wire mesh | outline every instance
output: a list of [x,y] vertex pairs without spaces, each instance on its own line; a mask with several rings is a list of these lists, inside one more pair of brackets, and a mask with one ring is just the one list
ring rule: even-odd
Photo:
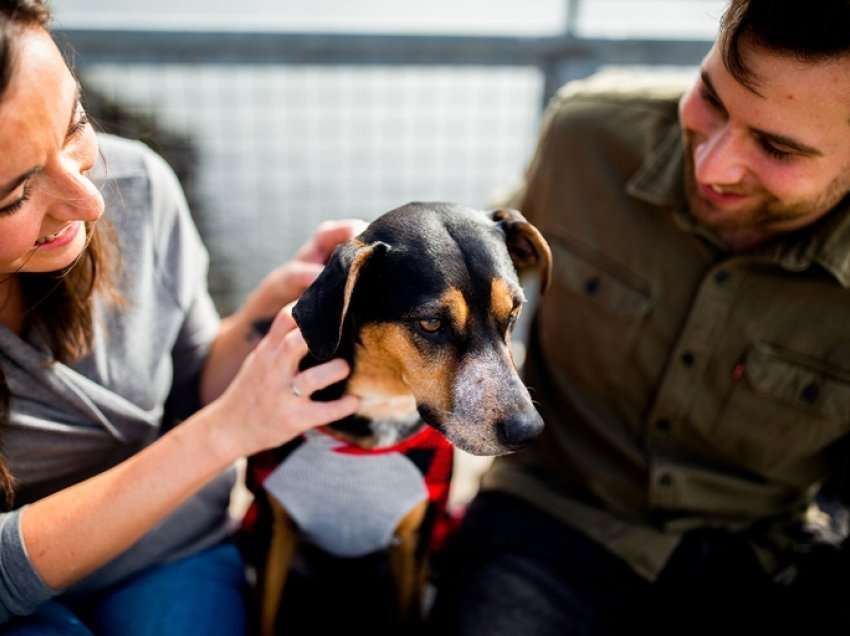
[[111,102],[119,103],[128,116],[160,131],[139,131],[137,136],[179,135],[189,159],[163,152],[178,169],[190,196],[199,228],[212,255],[210,286],[221,311],[230,312],[271,268],[284,262],[322,219],[353,217],[369,219],[410,200],[448,200],[483,207],[518,180],[534,143],[539,119],[543,80],[539,69],[529,67],[234,65],[129,64],[98,64],[81,69],[85,84]]

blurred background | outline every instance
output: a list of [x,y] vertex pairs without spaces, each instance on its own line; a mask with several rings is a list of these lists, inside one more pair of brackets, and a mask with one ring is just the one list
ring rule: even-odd
[[498,0],[242,0],[238,3],[208,0],[66,0],[54,3],[57,32],[86,87],[87,106],[100,128],[143,140],[166,156],[184,183],[199,227],[213,258],[209,285],[222,314],[234,310],[267,271],[286,260],[320,220],[355,216],[369,219],[411,200],[450,200],[483,208],[516,183],[531,153],[544,103],[562,83],[609,67],[692,71],[709,47],[725,4],[723,0]]
[[[411,200],[448,200],[485,208],[516,185],[534,147],[543,107],[561,84],[600,71],[692,76],[713,38],[726,0],[392,0],[218,0],[65,0],[54,3],[58,38],[82,78],[87,109],[100,129],[143,140],[166,157],[181,178],[197,223],[211,255],[210,289],[222,315],[232,312],[270,269],[286,261],[322,219],[352,217],[369,219]],[[459,509],[472,497],[489,460],[458,452],[450,502]],[[232,508],[237,519],[248,503],[247,491],[241,488]]]

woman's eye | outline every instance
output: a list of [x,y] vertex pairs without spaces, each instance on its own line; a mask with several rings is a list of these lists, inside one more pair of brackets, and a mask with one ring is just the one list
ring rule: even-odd
[[1,208],[0,209],[0,215],[11,215],[20,210],[30,197],[31,193],[31,185],[29,181],[24,185],[21,197],[12,203]]
[[81,109],[79,118],[77,120],[71,127],[68,131],[67,135],[67,139],[70,140],[79,135],[86,127],[90,123],[87,115],[85,111]]
[[443,323],[440,319],[426,319],[424,320],[419,320],[417,324],[420,330],[424,332],[429,334],[433,334],[438,332],[442,329]]

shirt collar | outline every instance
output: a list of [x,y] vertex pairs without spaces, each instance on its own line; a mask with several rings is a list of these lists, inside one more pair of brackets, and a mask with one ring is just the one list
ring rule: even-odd
[[[821,266],[834,277],[844,287],[850,287],[850,195],[839,203],[834,210],[809,226],[788,234],[750,252],[753,257],[775,263],[789,271],[804,271],[814,264]],[[677,119],[660,136],[656,145],[647,156],[638,170],[627,182],[626,191],[632,196],[655,206],[671,209],[676,223],[684,230],[698,234],[718,247],[723,245],[713,233],[699,225],[688,209],[684,185],[684,152],[679,124]]]

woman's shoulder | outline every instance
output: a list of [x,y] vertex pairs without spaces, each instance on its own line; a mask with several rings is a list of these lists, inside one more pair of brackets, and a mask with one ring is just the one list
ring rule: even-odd
[[113,216],[120,226],[121,222],[117,217],[133,217],[139,215],[146,218],[157,226],[174,222],[175,210],[185,205],[182,189],[173,171],[163,158],[142,142],[103,133],[98,133],[100,157],[90,176],[100,189]]
[[143,189],[156,196],[164,191],[172,195],[175,190],[180,191],[180,187],[174,172],[164,159],[143,142],[99,132],[98,136],[99,150],[99,160],[90,174],[93,181],[105,188],[110,184],[121,183],[121,190],[134,189]]
[[150,168],[151,162],[156,162],[159,158],[149,147],[142,142],[99,132],[97,136],[100,153],[99,159],[91,174],[93,180],[104,182],[131,178],[150,178]]

